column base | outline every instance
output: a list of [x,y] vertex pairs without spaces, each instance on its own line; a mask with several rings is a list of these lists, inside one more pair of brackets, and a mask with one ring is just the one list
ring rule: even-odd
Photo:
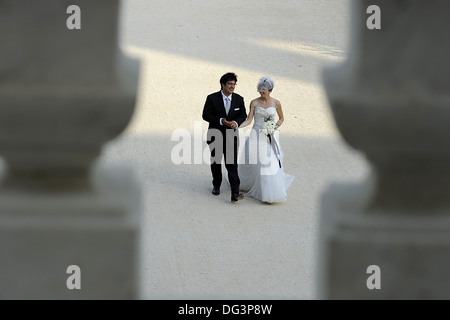
[[[450,264],[450,218],[448,214],[450,209],[418,212],[401,211],[397,208],[391,212],[387,210],[369,209],[365,206],[371,187],[368,183],[362,186],[332,185],[323,196],[320,229],[320,240],[319,265],[321,269],[319,294],[322,299],[450,299],[450,274],[447,269]],[[366,282],[374,273],[368,271],[368,267],[376,264],[380,269],[380,289],[369,289]]]
[[[129,195],[136,190],[128,190],[129,194],[124,197],[119,197],[107,192],[103,193],[92,191],[58,193],[3,190],[0,195],[0,299],[138,299],[137,271],[139,250],[138,243],[138,211],[130,206]],[[68,266],[77,265],[80,269],[80,278],[81,289],[68,289],[67,280],[74,272],[67,273]],[[126,181],[122,172],[122,185],[132,186],[130,175]]]

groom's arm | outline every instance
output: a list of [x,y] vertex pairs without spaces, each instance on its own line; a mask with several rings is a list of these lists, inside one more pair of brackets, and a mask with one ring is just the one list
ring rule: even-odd
[[234,120],[237,122],[238,126],[238,127],[247,119],[247,115],[245,107],[244,99],[242,98],[241,97],[239,104],[239,114]]
[[214,105],[212,100],[213,100],[211,95],[207,96],[203,110],[202,119],[210,123],[215,126],[219,126],[221,125],[220,118],[215,114],[214,109]]

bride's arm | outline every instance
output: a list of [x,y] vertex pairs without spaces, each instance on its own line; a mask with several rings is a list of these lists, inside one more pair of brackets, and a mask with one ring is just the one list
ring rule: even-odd
[[282,109],[281,104],[278,100],[276,103],[276,108],[279,119],[276,124],[276,129],[277,129],[281,126],[284,121],[284,117]]
[[250,109],[247,118],[239,127],[240,128],[246,127],[246,126],[250,125],[253,119],[254,114],[253,110],[254,108],[254,104],[253,100],[250,104]]

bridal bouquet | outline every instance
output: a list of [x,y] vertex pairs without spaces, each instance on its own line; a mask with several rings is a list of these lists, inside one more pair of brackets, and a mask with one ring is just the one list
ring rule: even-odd
[[274,133],[276,128],[276,124],[274,120],[270,117],[266,119],[265,120],[264,125],[264,129],[266,133],[266,135],[270,136],[271,135]]

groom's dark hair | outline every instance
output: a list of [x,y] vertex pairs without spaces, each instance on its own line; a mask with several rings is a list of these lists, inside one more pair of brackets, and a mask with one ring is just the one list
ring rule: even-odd
[[223,85],[221,84],[225,85],[228,81],[233,81],[237,82],[237,75],[235,73],[231,73],[231,72],[223,75],[220,79],[220,84]]

